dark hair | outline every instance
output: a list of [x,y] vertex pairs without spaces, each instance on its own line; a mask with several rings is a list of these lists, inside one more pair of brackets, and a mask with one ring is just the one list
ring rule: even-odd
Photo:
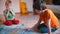
[[40,5],[40,10],[45,10],[47,7],[43,4]]
[[33,7],[34,9],[41,10],[42,7],[42,11],[43,10],[47,8],[44,3],[44,0],[35,0]]

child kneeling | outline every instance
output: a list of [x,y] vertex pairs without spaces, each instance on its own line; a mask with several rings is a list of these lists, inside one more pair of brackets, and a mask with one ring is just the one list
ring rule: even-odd
[[4,24],[9,26],[13,24],[19,24],[19,20],[15,20],[15,14],[13,10],[11,10],[10,4],[11,6],[11,1],[10,0],[6,0],[6,3],[5,4],[6,8],[3,13],[4,13],[5,18],[6,22],[5,20]]
[[[36,11],[39,14],[40,17],[38,23],[35,25],[36,30],[40,31],[41,33],[48,33],[51,34],[51,32],[55,32],[58,28],[59,26],[58,20],[57,17],[54,15],[54,13],[49,9],[47,7],[44,6],[43,7],[40,7],[40,10],[38,10],[36,9]],[[42,20],[44,23],[41,23]],[[41,23],[41,24],[40,24]]]

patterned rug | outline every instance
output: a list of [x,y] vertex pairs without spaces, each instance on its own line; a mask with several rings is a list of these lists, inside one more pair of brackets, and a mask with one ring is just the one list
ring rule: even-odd
[[19,26],[18,26],[14,28],[8,26],[4,27],[0,27],[0,34],[40,34],[38,33],[33,31],[35,30],[29,29],[23,29],[26,28],[22,25],[21,25]]

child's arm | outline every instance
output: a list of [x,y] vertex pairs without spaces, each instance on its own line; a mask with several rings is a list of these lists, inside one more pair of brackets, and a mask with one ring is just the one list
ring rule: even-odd
[[8,17],[9,11],[8,11],[6,15],[6,17]]
[[37,31],[38,32],[40,31],[36,28],[40,25],[41,21],[39,18],[39,21],[33,26],[33,30]]
[[6,9],[4,12],[5,19],[6,18],[7,18],[9,13]]
[[11,12],[13,15],[14,17],[15,15],[15,14],[12,10]]
[[48,34],[51,34],[51,23],[50,25],[51,19],[48,19]]

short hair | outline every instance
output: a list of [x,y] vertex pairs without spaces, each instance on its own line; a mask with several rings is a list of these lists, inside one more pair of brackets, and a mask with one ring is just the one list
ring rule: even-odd
[[43,10],[47,8],[44,3],[44,0],[35,0],[33,7],[34,9],[41,10],[42,7],[42,11]]
[[47,7],[43,4],[40,5],[40,10],[45,10]]

